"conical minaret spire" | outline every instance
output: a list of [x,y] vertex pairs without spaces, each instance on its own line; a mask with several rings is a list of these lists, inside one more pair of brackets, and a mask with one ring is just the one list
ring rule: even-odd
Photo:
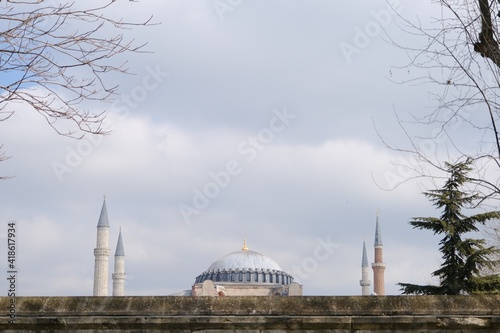
[[377,210],[376,222],[376,226],[375,237],[374,246],[383,246],[382,242],[382,238],[379,221],[379,211]]
[[364,240],[363,243],[362,264],[361,266],[362,270],[362,279],[360,280],[360,284],[362,288],[362,295],[370,295],[370,288],[371,282],[369,278],[369,267],[366,249],[366,245]]
[[384,273],[386,265],[383,261],[383,249],[381,231],[379,221],[379,211],[377,210],[376,222],[375,239],[374,246],[375,250],[375,254],[374,263],[372,263],[372,267],[374,275],[374,293],[378,295],[385,295],[385,290]]
[[121,228],[120,229],[116,249],[114,257],[114,273],[112,274],[113,284],[113,296],[124,296],[125,294],[124,290],[126,274],[125,273],[125,254],[123,244]]
[[105,198],[104,198],[99,219],[97,226],[97,242],[96,247],[94,250],[95,261],[94,272],[94,277],[93,296],[107,296],[108,290],[109,257],[110,252],[109,245],[109,224]]

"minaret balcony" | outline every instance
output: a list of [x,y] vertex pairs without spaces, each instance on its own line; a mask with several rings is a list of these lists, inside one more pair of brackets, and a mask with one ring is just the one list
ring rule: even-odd
[[385,268],[386,266],[386,264],[384,263],[372,263],[372,267],[375,268]]
[[359,282],[361,287],[362,286],[369,286],[371,285],[371,281],[369,280],[361,280]]
[[94,251],[94,255],[97,256],[109,256],[110,252],[110,249],[102,248],[95,248]]

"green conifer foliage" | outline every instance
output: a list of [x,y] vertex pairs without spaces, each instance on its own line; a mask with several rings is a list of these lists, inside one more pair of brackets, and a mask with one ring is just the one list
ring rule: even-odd
[[471,162],[468,158],[465,162],[459,162],[455,164],[445,163],[449,174],[449,178],[441,189],[424,192],[425,196],[438,208],[442,210],[440,218],[430,217],[415,217],[409,222],[414,228],[430,230],[437,234],[444,236],[439,243],[443,261],[439,269],[433,272],[432,276],[439,277],[440,285],[418,285],[406,283],[399,283],[403,294],[444,295],[453,295],[477,293],[500,293],[500,275],[496,274],[483,276],[479,273],[484,269],[498,267],[498,262],[490,259],[493,254],[500,251],[493,247],[485,247],[485,241],[481,239],[466,238],[467,234],[478,231],[478,225],[483,224],[488,220],[500,218],[500,211],[495,211],[468,216],[462,213],[463,209],[469,207],[481,198],[477,194],[464,191],[464,186],[469,180],[466,175],[471,171]]

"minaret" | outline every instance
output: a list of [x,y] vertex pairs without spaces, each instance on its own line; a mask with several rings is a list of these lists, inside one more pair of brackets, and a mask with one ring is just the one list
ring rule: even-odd
[[108,290],[108,280],[109,258],[110,251],[109,246],[109,225],[105,197],[104,199],[97,228],[97,244],[94,250],[95,261],[93,295],[96,296],[107,296]]
[[362,294],[363,296],[368,295],[370,295],[370,288],[371,282],[369,279],[369,266],[367,257],[365,241],[363,241],[362,266],[361,264],[362,270],[362,279],[360,280],[360,284],[362,287]]
[[372,265],[374,276],[374,293],[378,295],[385,295],[384,271],[386,266],[383,260],[383,247],[379,221],[379,211],[377,210],[376,222],[375,241],[374,245],[375,253],[374,262]]
[[114,257],[114,273],[112,274],[113,286],[113,296],[123,296],[125,295],[124,291],[125,287],[125,276],[126,278],[125,269],[125,256],[122,238],[121,227],[120,230],[116,249]]

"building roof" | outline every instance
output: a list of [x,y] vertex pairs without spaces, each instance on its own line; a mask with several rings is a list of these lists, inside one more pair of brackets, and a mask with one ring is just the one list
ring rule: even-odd
[[241,250],[230,253],[222,257],[210,265],[208,269],[195,278],[195,283],[202,283],[207,280],[211,280],[217,283],[268,284],[289,284],[293,282],[293,277],[283,271],[276,261],[257,252],[249,250],[245,238],[244,244]]
[[257,252],[249,250],[241,250],[235,252],[229,253],[213,263],[208,269],[208,271],[217,270],[254,269],[265,269],[281,271],[281,267],[272,259],[261,254]]
[[107,213],[106,203],[105,199],[104,199],[100,215],[97,227],[105,227],[109,228],[108,214]]

